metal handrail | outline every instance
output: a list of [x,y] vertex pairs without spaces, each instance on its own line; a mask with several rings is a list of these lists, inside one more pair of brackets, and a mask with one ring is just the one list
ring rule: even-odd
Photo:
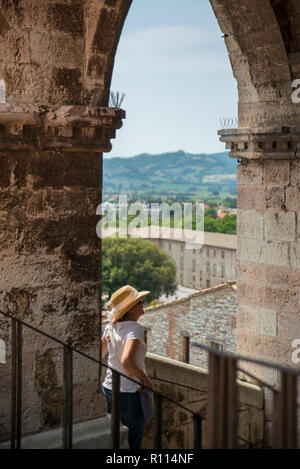
[[289,373],[295,375],[300,376],[300,371],[293,368],[277,364],[272,362],[261,360],[254,358],[242,355],[236,354],[232,352],[228,351],[220,351],[216,350],[211,347],[195,342],[190,342],[190,345],[194,347],[199,348],[208,352],[212,352],[216,355],[234,359],[242,361],[245,361],[263,366],[272,368]]
[[[99,360],[83,352],[72,346],[70,342],[68,344],[8,313],[0,311],[0,314],[12,320],[12,325],[13,337],[12,335],[13,347],[18,355],[17,363],[13,370],[12,377],[12,404],[12,427],[11,448],[15,449],[15,441],[17,438],[17,449],[21,448],[21,384],[21,366],[22,364],[21,351],[22,346],[21,337],[22,332],[20,326],[22,325],[47,338],[63,346],[64,350],[64,391],[63,446],[68,449],[72,449],[72,413],[70,409],[72,405],[72,351],[95,363],[111,370],[113,375],[113,386],[115,390],[113,397],[119,392],[121,376],[140,386],[140,382],[116,370]],[[146,386],[143,387],[153,392],[155,400],[161,405],[163,398],[175,405],[192,414],[195,422],[196,420],[200,426],[202,423],[202,417],[192,410],[186,407],[167,396]],[[120,419],[119,410],[119,403],[114,402],[112,408],[112,422],[114,447],[118,450],[119,444],[119,425],[115,421]],[[15,325],[18,324],[19,336],[19,340],[16,341]],[[16,355],[13,352],[13,363]],[[16,380],[16,372],[20,377]],[[161,434],[160,441],[159,446],[161,446]],[[116,413],[116,418],[113,417]],[[201,434],[201,429],[198,433]]]
[[[300,375],[300,371],[284,366],[228,352],[218,351],[206,345],[192,342],[191,345],[209,352],[208,397],[208,435],[209,447],[216,448],[234,448],[238,438],[251,445],[252,444],[236,434],[237,396],[236,371],[240,370],[255,379],[263,385],[269,387],[274,393],[276,400],[275,407],[276,425],[275,444],[276,448],[296,448],[296,429],[297,425],[294,411],[296,400],[297,379]],[[11,448],[21,448],[22,381],[22,325],[63,346],[64,355],[63,378],[64,402],[63,409],[63,447],[72,449],[72,397],[73,387],[72,364],[72,353],[75,352],[91,361],[112,371],[113,379],[112,424],[112,437],[114,444],[114,449],[120,449],[120,376],[140,385],[138,381],[112,368],[101,361],[73,347],[70,342],[66,343],[8,313],[0,311],[0,314],[12,320],[12,395]],[[202,417],[195,412],[157,391],[150,389],[153,393],[155,405],[154,418],[155,430],[155,449],[162,449],[162,401],[165,399],[183,410],[192,414],[194,423],[194,448],[202,448]],[[281,387],[280,391],[271,386],[237,366],[237,360],[245,361],[272,368],[281,371]]]

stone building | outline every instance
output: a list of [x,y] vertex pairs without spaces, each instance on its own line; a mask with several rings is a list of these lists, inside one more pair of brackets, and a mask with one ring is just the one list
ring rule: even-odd
[[237,240],[235,235],[230,235],[215,233],[204,232],[204,242],[201,248],[195,244],[194,248],[186,249],[186,242],[183,240],[177,240],[170,238],[163,237],[153,240],[159,247],[172,257],[176,264],[177,270],[177,283],[185,287],[198,289],[209,288],[236,279],[236,250]]
[[[191,342],[197,342],[221,350],[236,352],[236,321],[237,295],[235,282],[229,282],[218,286],[203,290],[181,299],[146,308],[145,313],[139,321],[147,328],[147,344],[149,352],[182,361],[182,336],[188,336]],[[190,347],[190,363],[207,369],[207,353],[200,350],[195,347]]]

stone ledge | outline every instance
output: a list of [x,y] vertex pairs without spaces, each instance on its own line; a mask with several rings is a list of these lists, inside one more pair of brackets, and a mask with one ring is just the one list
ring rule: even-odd
[[[192,387],[198,388],[200,392],[206,392],[207,390],[208,371],[206,369],[161,356],[149,353],[146,354],[146,364],[147,372],[156,379],[162,378],[173,382],[174,384],[185,385],[187,384]],[[264,405],[264,393],[262,388],[256,385],[237,380],[238,388],[238,395],[239,403],[262,409]]]
[[300,127],[280,126],[282,127],[261,127],[230,129],[224,129],[217,131],[220,137],[220,141],[226,143],[226,149],[230,149],[230,157],[249,160],[252,159],[294,159],[300,157]]
[[110,139],[115,138],[115,130],[122,127],[122,121],[126,116],[125,111],[117,108],[90,107],[84,106],[62,106],[50,108],[43,106],[7,103],[0,105],[0,150],[13,151],[35,150],[48,151],[104,152],[110,152],[111,148]]

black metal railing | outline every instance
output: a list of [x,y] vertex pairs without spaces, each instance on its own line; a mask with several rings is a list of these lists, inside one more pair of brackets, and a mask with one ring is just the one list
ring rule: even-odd
[[[208,352],[209,362],[207,397],[207,447],[215,449],[228,448],[237,448],[238,439],[248,443],[250,448],[251,443],[238,435],[238,402],[237,371],[243,372],[262,386],[266,387],[274,393],[274,412],[275,420],[274,443],[273,447],[279,449],[292,449],[297,448],[297,380],[300,375],[300,370],[282,366],[273,363],[222,351],[218,351],[202,344],[190,342],[190,346],[199,348]],[[101,361],[73,347],[70,342],[66,343],[5,312],[0,311],[1,315],[11,320],[12,331],[11,336],[11,366],[12,370],[11,393],[11,449],[21,449],[22,429],[22,338],[23,326],[30,329],[62,346],[63,350],[63,438],[62,447],[72,449],[73,437],[72,433],[73,423],[73,354],[76,353],[101,366],[112,369],[112,409],[111,428],[113,449],[120,449],[120,380],[121,376],[137,384],[141,384],[134,379],[111,368]],[[202,431],[203,421],[202,416],[165,395],[157,391],[153,391],[154,403],[154,449],[162,449],[163,421],[163,402],[167,401],[193,415],[193,443],[194,449],[202,449]],[[281,387],[276,388],[253,375],[238,364],[242,361],[275,369],[281,373]]]
[[[112,402],[111,423],[112,443],[114,449],[120,449],[120,377],[122,376],[139,385],[138,381],[113,369],[99,360],[73,347],[70,342],[66,343],[7,313],[0,311],[0,314],[11,320],[12,332],[12,351],[11,355],[12,371],[11,394],[11,449],[21,449],[22,425],[22,336],[23,326],[55,342],[63,347],[63,438],[62,445],[64,449],[72,449],[73,436],[72,432],[73,424],[73,353],[78,354],[95,363],[104,367],[112,370]],[[163,411],[163,401],[166,400],[186,411],[193,415],[194,429],[194,448],[199,450],[202,446],[202,419],[200,415],[157,391],[153,391],[154,403],[154,424],[155,428],[154,449],[162,449]]]
[[[237,371],[242,372],[261,386],[273,392],[273,410],[274,420],[273,449],[298,449],[297,434],[298,423],[297,394],[300,390],[297,381],[300,377],[300,370],[245,356],[223,351],[217,351],[203,344],[191,342],[191,346],[204,350],[209,353],[208,403],[208,448],[230,448],[235,447],[236,437],[237,398],[236,394],[237,388],[235,384]],[[238,365],[241,361],[277,370],[281,375],[280,386],[277,388],[264,381]]]

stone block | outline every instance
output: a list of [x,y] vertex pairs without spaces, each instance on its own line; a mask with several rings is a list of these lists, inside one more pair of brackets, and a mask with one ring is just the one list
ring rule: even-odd
[[99,188],[101,180],[100,163],[100,159],[94,154],[85,153],[84,158],[78,157],[78,153],[68,152],[63,153],[55,152],[40,152],[29,158],[28,164],[27,173],[34,177],[33,187],[36,189],[48,187],[58,188],[75,187],[91,187]]
[[[238,277],[241,282],[253,283],[257,284],[258,283],[264,283],[265,279],[265,271],[267,267],[263,265],[257,264],[253,264],[245,262],[237,261],[238,263],[238,269],[239,275]],[[275,270],[278,268],[274,268]]]
[[78,34],[82,35],[84,32],[84,7],[82,3],[73,4],[61,4],[57,2],[57,3],[48,6],[48,24],[51,31],[55,30],[73,34],[73,35]]
[[291,267],[298,270],[299,268],[300,270],[300,242],[294,242],[296,243],[291,243],[290,258]]
[[247,164],[238,166],[237,176],[238,186],[244,185],[251,186],[261,186],[263,182],[263,170],[261,162],[254,162],[252,161]]
[[296,216],[294,212],[277,212],[272,210],[268,210],[265,214],[264,221],[265,219],[265,237],[266,241],[280,240],[283,241],[295,241],[296,237]]
[[265,207],[267,209],[275,209],[278,211],[282,209],[285,205],[285,196],[284,189],[285,188],[276,186],[274,187],[267,186],[264,191]]
[[266,160],[264,163],[263,180],[264,184],[269,184],[273,186],[285,186],[289,184],[291,171],[290,168],[290,162],[282,160]]
[[[300,187],[296,186],[290,186],[286,188],[286,208],[291,211],[300,212]],[[300,180],[299,183],[300,185]]]
[[251,185],[238,185],[237,192],[237,205],[239,209],[250,210],[264,211],[266,207],[265,196],[265,190],[263,186],[257,186],[255,187]]
[[[45,67],[49,67],[49,58],[56,58],[54,63],[56,67],[65,68],[74,68],[83,67],[84,57],[84,38],[82,37],[67,36],[66,34],[56,34],[48,35],[43,32],[31,32],[30,36],[31,50],[31,59]],[[74,4],[72,8],[74,8]]]
[[300,160],[298,159],[294,160],[296,161],[291,161],[291,185],[295,187],[300,187]]
[[300,315],[296,314],[289,314],[285,313],[278,314],[277,320],[278,338],[288,339],[292,342],[295,339],[300,339]]
[[238,213],[237,222],[237,227],[240,238],[242,238],[262,240],[264,236],[264,217],[258,212],[254,210],[243,210],[239,209]]
[[286,267],[270,266],[265,266],[265,282],[273,286],[284,286],[289,285],[290,288],[297,288],[300,284],[300,270],[294,270],[290,268]]
[[237,256],[238,260],[244,263],[253,263],[269,265],[288,267],[290,266],[289,259],[289,246],[288,242],[280,242],[276,241],[270,242],[265,242],[252,239],[242,239],[238,238],[238,245]]

